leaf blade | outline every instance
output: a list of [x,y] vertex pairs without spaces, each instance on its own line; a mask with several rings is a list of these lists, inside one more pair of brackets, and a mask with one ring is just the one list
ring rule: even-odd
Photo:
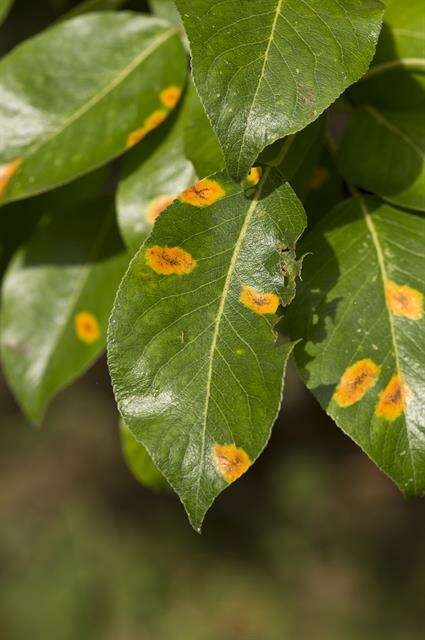
[[[277,295],[284,292],[284,279],[280,269],[278,242],[293,246],[305,226],[305,217],[301,206],[288,185],[282,185],[278,170],[270,171],[262,198],[246,199],[243,188],[220,175],[214,179],[224,193],[215,203],[203,208],[186,203],[175,203],[160,216],[149,239],[134,258],[120,288],[111,318],[108,339],[108,360],[115,394],[121,414],[137,440],[145,446],[157,467],[180,496],[193,526],[199,530],[206,512],[214,499],[228,483],[219,471],[213,453],[214,446],[231,447],[243,470],[263,451],[280,404],[284,366],[293,345],[279,344],[267,316],[252,311],[264,303],[273,316],[279,301]],[[181,265],[181,276],[172,273],[177,268],[166,264],[164,250],[172,252],[174,263]],[[260,291],[274,291],[255,305],[255,286]],[[252,246],[258,246],[257,255],[252,257]],[[252,344],[254,333],[261,349]]]

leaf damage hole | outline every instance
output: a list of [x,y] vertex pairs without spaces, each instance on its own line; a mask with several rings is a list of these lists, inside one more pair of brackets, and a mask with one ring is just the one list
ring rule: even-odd
[[334,395],[335,402],[341,407],[346,408],[356,403],[362,399],[368,390],[374,386],[377,380],[380,371],[380,367],[370,359],[362,359],[347,368],[341,378],[338,386]]
[[146,218],[149,223],[153,224],[158,216],[173,202],[175,196],[163,194],[158,196],[149,202],[146,212]]
[[280,299],[275,293],[269,292],[260,292],[247,285],[243,285],[239,300],[252,311],[260,315],[271,314],[275,314],[280,303]]
[[197,263],[190,253],[178,247],[163,247],[156,245],[145,250],[146,263],[157,273],[163,275],[170,275],[177,274],[181,275],[191,273],[196,266]]
[[422,318],[423,314],[423,295],[415,289],[405,285],[399,285],[391,281],[386,281],[385,290],[388,307],[395,315],[413,320],[418,320]]
[[379,400],[376,409],[376,415],[388,421],[393,421],[400,417],[405,410],[406,400],[408,391],[400,373],[393,376],[383,391],[379,395]]
[[100,337],[100,331],[99,324],[95,316],[89,312],[83,311],[76,314],[75,319],[75,327],[76,333],[79,339],[88,344],[96,342]]
[[168,108],[172,108],[176,105],[179,100],[181,96],[182,91],[179,87],[175,85],[171,85],[160,92],[159,97],[162,104]]
[[213,450],[213,458],[218,472],[223,476],[226,481],[230,483],[236,480],[244,474],[251,465],[251,461],[248,455],[244,449],[238,447],[234,444],[230,444],[224,445],[214,444],[212,448]]
[[2,194],[6,186],[11,178],[20,166],[23,161],[19,158],[18,158],[7,164],[0,166],[0,195]]
[[179,197],[181,201],[193,206],[202,207],[206,207],[214,203],[225,195],[225,192],[221,185],[216,181],[211,179],[206,178],[197,182],[191,187],[182,192]]

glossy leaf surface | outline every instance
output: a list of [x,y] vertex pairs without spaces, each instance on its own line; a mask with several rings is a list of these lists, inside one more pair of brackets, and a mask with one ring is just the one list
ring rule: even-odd
[[423,304],[425,275],[424,248],[425,234],[423,220],[420,216],[394,208],[375,199],[358,197],[342,203],[323,219],[306,238],[302,248],[313,253],[305,259],[302,283],[295,302],[289,309],[289,329],[292,337],[304,339],[295,349],[297,363],[308,386],[334,420],[399,486],[408,496],[425,494],[425,329]]
[[62,388],[85,370],[104,349],[107,322],[117,288],[127,264],[127,255],[117,233],[112,203],[109,199],[97,198],[67,208],[67,200],[58,198],[47,205],[39,228],[29,243],[16,254],[5,276],[2,293],[1,355],[4,371],[11,388],[24,411],[32,422],[39,423],[51,398]]
[[338,97],[343,90],[366,72],[373,56],[381,25],[384,5],[377,0],[346,0],[342,3],[331,0],[264,0],[260,3],[249,0],[225,0],[215,3],[205,0],[176,0],[190,41],[195,83],[222,146],[227,167],[231,175],[239,179],[244,176],[264,148],[276,140],[301,129],[314,120]]
[[69,19],[89,12],[108,11],[121,8],[128,0],[83,0],[64,15],[60,19]]
[[183,48],[175,30],[154,18],[125,12],[105,12],[96,14],[89,14],[66,21],[23,43],[0,62],[0,196],[2,202],[18,199],[46,190],[70,180],[111,159],[142,138],[168,115],[177,100],[185,80],[186,62]]
[[120,420],[120,434],[123,454],[127,465],[134,476],[141,484],[151,489],[156,490],[165,489],[168,485],[153,463],[145,448],[136,440],[131,432],[125,424],[123,420]]
[[201,177],[221,169],[223,162],[219,145],[203,110],[192,84],[189,88],[176,111],[165,124],[129,153],[123,165],[122,175],[117,192],[117,207],[119,226],[128,247],[134,252],[151,231],[156,218],[173,200],[178,194],[196,181],[197,177]]
[[219,174],[212,179],[202,180],[186,192],[158,218],[151,236],[135,256],[119,290],[111,317],[108,340],[108,360],[116,397],[121,414],[136,439],[144,445],[158,468],[179,495],[195,528],[199,529],[206,512],[216,496],[231,482],[244,473],[265,447],[279,408],[285,364],[292,347],[279,341],[273,327],[280,299],[288,300],[289,279],[293,272],[283,267],[283,253],[288,261],[305,226],[305,213],[291,188],[283,182],[278,169],[267,170],[258,187],[248,183],[239,186]]
[[342,144],[339,157],[341,169],[344,175],[355,184],[381,196],[397,205],[425,211],[425,113],[423,108],[396,111],[392,110],[385,111],[373,106],[365,106],[356,110]]

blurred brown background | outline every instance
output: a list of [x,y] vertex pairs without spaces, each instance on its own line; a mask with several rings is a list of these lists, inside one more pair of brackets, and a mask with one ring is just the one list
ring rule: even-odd
[[[304,637],[319,640],[415,640],[424,637],[425,555],[425,501],[405,501],[390,481],[329,421],[312,397],[303,388],[292,366],[288,373],[282,414],[275,427],[270,445],[250,472],[221,496],[206,519],[202,536],[192,532],[179,501],[171,493],[153,494],[136,483],[121,458],[116,411],[103,359],[81,380],[60,395],[50,409],[41,432],[34,431],[24,419],[0,377],[0,640],[297,640]],[[4,53],[17,41],[40,30],[73,2],[19,0],[2,30],[1,48]]]

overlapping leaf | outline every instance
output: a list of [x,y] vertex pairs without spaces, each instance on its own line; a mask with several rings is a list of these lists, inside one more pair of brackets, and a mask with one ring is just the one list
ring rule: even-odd
[[425,113],[423,108],[414,108],[406,110],[385,110],[370,106],[364,106],[356,110],[342,143],[339,159],[342,172],[354,183],[383,197],[394,204],[425,211]]
[[163,477],[153,463],[145,448],[136,440],[131,432],[125,424],[123,420],[120,420],[120,431],[123,454],[127,464],[132,473],[141,484],[151,489],[156,490],[164,489],[168,486]]
[[58,197],[47,202],[41,226],[26,247],[18,251],[5,276],[2,294],[1,356],[4,371],[12,390],[29,419],[36,423],[40,422],[48,403],[55,393],[84,371],[104,349],[107,320],[118,285],[127,264],[127,256],[117,232],[111,199],[95,198],[83,203],[79,200],[67,208],[68,199]]
[[334,101],[343,90],[366,72],[372,58],[380,29],[384,6],[379,0],[264,0],[260,3],[249,0],[226,0],[216,3],[205,0],[176,0],[190,41],[195,83],[223,148],[227,168],[232,176],[242,179],[263,148],[278,139],[302,129]]
[[190,86],[175,114],[170,117],[168,122],[129,154],[123,166],[123,177],[120,182],[117,194],[117,208],[119,225],[126,243],[133,252],[137,249],[150,232],[156,218],[172,201],[180,192],[195,182],[196,178],[205,176],[222,168],[223,160],[217,140],[209,124],[193,85]]
[[263,450],[279,408],[285,363],[292,347],[278,340],[272,324],[281,298],[288,300],[293,288],[286,280],[288,260],[305,225],[305,216],[301,205],[277,169],[266,169],[264,178],[255,189],[259,171],[252,172],[251,181],[240,186],[226,179],[223,174],[201,181],[187,191],[158,218],[151,236],[135,256],[119,290],[111,317],[108,341],[109,367],[120,412],[135,438],[144,445],[158,468],[179,495],[195,528],[199,529],[205,514],[214,499],[228,484],[244,473]]
[[184,51],[175,29],[154,18],[125,12],[104,12],[84,16],[63,22],[19,46],[0,62],[0,202],[14,200],[47,190],[72,179],[109,160],[142,138],[165,119],[176,102],[185,80],[186,64]]
[[288,313],[291,337],[304,339],[295,352],[297,361],[307,385],[336,422],[400,487],[408,496],[425,494],[425,328],[423,303],[425,274],[424,247],[425,232],[422,218],[387,205],[373,198],[356,197],[341,204],[323,219],[306,238],[302,248],[314,254],[305,260],[301,290]]
[[89,12],[108,11],[121,8],[125,4],[127,0],[84,0],[78,4],[66,13],[61,19],[69,19]]

